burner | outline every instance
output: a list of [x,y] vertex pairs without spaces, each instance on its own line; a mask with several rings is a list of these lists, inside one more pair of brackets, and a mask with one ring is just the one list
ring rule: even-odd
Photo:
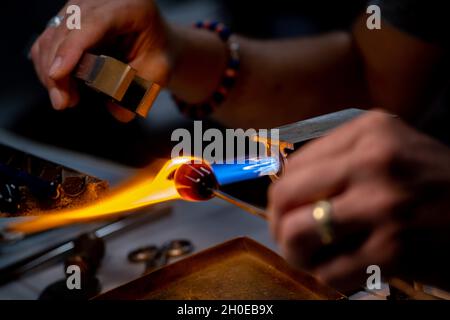
[[33,215],[44,213],[53,210],[59,210],[68,207],[74,207],[99,198],[107,190],[107,183],[98,179],[51,162],[30,155],[6,146],[0,145],[0,216],[10,216]]
[[0,208],[2,208],[6,211],[12,213],[16,213],[20,208],[21,196],[20,192],[18,188],[15,184],[9,183],[0,183]]

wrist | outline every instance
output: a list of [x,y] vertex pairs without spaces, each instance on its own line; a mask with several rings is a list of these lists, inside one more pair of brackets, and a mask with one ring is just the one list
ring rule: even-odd
[[208,31],[171,26],[169,33],[170,61],[170,68],[168,80],[168,89],[179,98],[189,103],[197,103],[209,98],[220,83],[222,75],[227,63],[227,47],[216,35]]

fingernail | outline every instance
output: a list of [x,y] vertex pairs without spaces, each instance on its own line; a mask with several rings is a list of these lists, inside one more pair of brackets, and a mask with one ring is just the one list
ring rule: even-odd
[[64,100],[63,97],[60,92],[57,88],[52,88],[50,91],[50,98],[54,109],[59,110],[63,109]]
[[50,68],[49,73],[49,77],[52,78],[56,76],[62,63],[62,58],[60,57],[56,57]]

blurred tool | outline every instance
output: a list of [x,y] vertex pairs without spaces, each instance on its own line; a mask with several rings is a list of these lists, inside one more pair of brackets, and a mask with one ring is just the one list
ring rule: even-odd
[[[15,185],[27,185],[33,194],[40,198],[57,198],[59,195],[58,184],[53,181],[46,181],[37,177],[32,175],[25,171],[16,169],[10,166],[0,163],[0,175],[9,179],[12,182],[8,185],[13,189],[18,189]],[[4,198],[0,194],[0,199]]]
[[[16,184],[10,182],[6,182],[0,181],[0,208],[6,211],[15,213],[20,209],[20,205],[21,195],[19,189]],[[1,163],[0,165],[0,171],[1,169]]]
[[92,176],[74,170],[18,150],[14,148],[0,144],[0,217],[9,217],[39,215],[54,210],[59,210],[70,207],[82,206],[87,201],[92,201],[103,195],[108,188],[108,183]]
[[102,55],[98,56],[93,54],[85,53],[81,60],[75,73],[76,77],[84,81],[90,87],[112,98],[114,102],[127,109],[143,117],[146,117],[161,89],[159,85],[153,82],[145,80],[137,75],[137,71],[127,64],[108,56]]
[[73,241],[74,245],[73,252],[66,258],[65,263],[65,269],[71,265],[75,265],[79,267],[83,276],[85,276],[81,278],[90,278],[94,277],[100,265],[105,253],[105,243],[103,239],[98,237],[95,232],[83,234]]
[[[66,279],[59,280],[45,288],[39,297],[40,300],[87,300],[101,292],[101,286],[100,282],[96,276],[97,271],[100,266],[105,253],[105,244],[103,239],[98,237],[95,232],[83,234],[73,241],[73,249],[71,254],[65,259],[64,268],[64,272]],[[68,288],[67,283],[68,278],[73,273],[67,273],[68,267],[78,266],[80,273],[80,288],[76,290],[72,290]]]
[[145,263],[145,269],[144,274],[149,273],[158,268],[166,265],[172,259],[181,257],[193,252],[194,248],[193,244],[188,240],[181,239],[179,240],[172,240],[166,243],[161,247],[153,245],[148,246],[136,249],[129,253],[128,260],[133,263]]
[[[86,239],[90,239],[95,235],[97,242],[100,239],[105,239],[133,227],[142,225],[142,223],[154,220],[163,215],[167,214],[171,211],[171,207],[167,206],[160,206],[154,208],[151,214],[147,213],[143,213],[138,216],[129,216],[103,226],[94,231],[90,236],[82,235],[75,239],[60,244],[44,250],[3,268],[0,269],[0,285],[3,285],[11,281],[19,278],[26,273],[53,262],[57,262],[72,253],[80,253],[74,249],[76,244],[84,248],[87,244],[92,245]],[[96,265],[93,261],[85,261],[91,268]]]

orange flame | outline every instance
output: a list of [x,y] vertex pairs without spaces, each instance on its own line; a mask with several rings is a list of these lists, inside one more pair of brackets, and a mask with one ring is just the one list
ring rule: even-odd
[[179,157],[166,162],[153,179],[152,172],[145,172],[121,187],[107,196],[87,206],[80,208],[63,210],[9,225],[8,230],[25,234],[29,234],[70,224],[87,222],[95,220],[111,218],[121,213],[128,212],[140,208],[158,203],[177,199],[181,199],[174,182],[169,176],[183,164],[192,161],[193,157]]

